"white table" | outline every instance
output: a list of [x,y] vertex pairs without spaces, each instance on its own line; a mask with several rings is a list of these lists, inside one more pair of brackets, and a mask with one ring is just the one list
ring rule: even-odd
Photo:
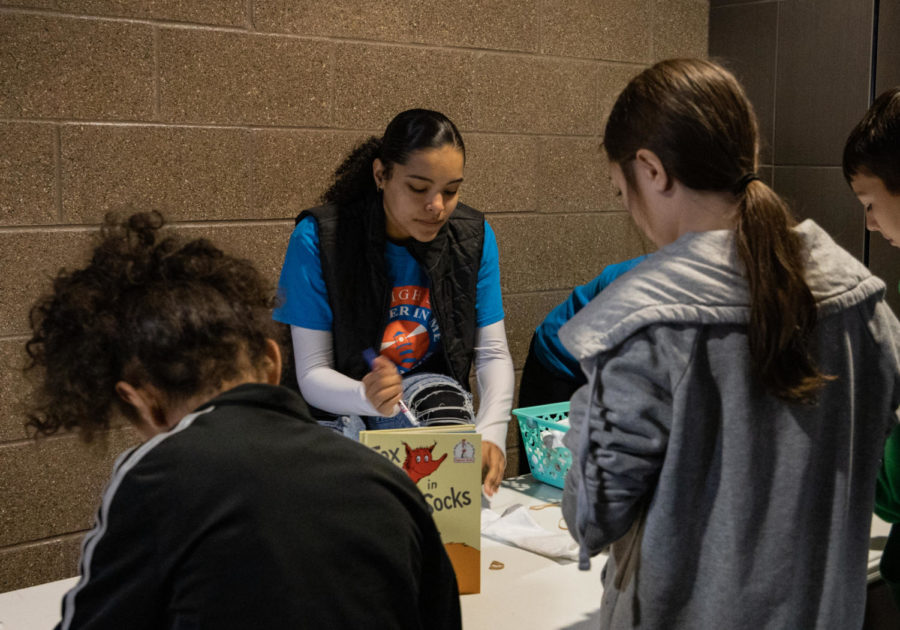
[[[557,561],[482,537],[481,562],[481,593],[461,596],[463,627],[467,630],[501,630],[505,628],[520,630],[584,629],[597,627],[602,591],[600,573],[606,561],[605,555],[592,558],[590,572],[578,571],[577,562]],[[528,506],[561,501],[562,491],[534,480],[530,475],[520,477],[504,480],[498,492],[490,499],[491,509],[499,513],[516,503]],[[562,515],[559,506],[529,512],[536,522],[548,530],[559,531]],[[505,564],[502,570],[490,570],[489,565],[495,560]]]
[[[482,537],[482,564],[481,593],[461,596],[463,623],[466,630],[514,628],[518,630],[564,628],[568,629],[595,628],[602,590],[599,576],[605,561],[604,557],[594,558],[590,572],[577,571],[577,563],[556,561]],[[78,581],[76,577],[0,594],[0,630],[50,630],[59,622],[62,596]],[[560,501],[561,490],[536,482],[530,475],[504,481],[500,489],[490,501],[492,510],[502,513],[505,508],[517,503],[528,506]],[[558,530],[562,512],[557,505],[529,512],[539,524],[550,530]],[[492,561],[503,562],[504,568],[500,570],[488,569]]]
[[[579,571],[576,563],[559,563],[526,551],[520,550],[482,537],[482,582],[480,594],[461,596],[464,626],[468,629],[567,629],[597,628],[602,590],[600,573],[606,561],[605,553],[593,558],[590,572]],[[555,502],[561,499],[562,491],[535,481],[529,474],[518,478],[504,480],[499,491],[491,501],[491,508],[501,514],[506,507],[516,503],[527,505]],[[890,525],[873,515],[868,567],[868,582],[872,583],[879,578],[878,565]],[[537,522],[549,530],[555,530],[561,517],[560,507],[530,512]],[[493,559],[504,563],[505,569],[496,572],[487,569]]]
[[[482,572],[480,593],[461,596],[463,623],[466,630],[533,630],[579,630],[596,627],[602,592],[600,573],[605,562],[605,556],[593,557],[591,571],[582,573],[574,562],[559,562],[482,537]],[[77,582],[77,578],[69,578],[28,588],[0,594],[0,630],[50,630],[59,620],[62,595]],[[529,475],[503,481],[499,491],[490,501],[492,509],[500,513],[513,504],[531,505],[552,503],[561,500],[561,490],[536,482]],[[872,527],[872,543],[869,554],[869,582],[878,578],[878,566],[884,541],[891,528],[888,524],[874,516]],[[562,514],[558,505],[530,512],[538,523],[549,530],[557,530]],[[489,570],[492,561],[503,562],[502,570]]]
[[64,594],[77,583],[78,578],[74,577],[0,594],[0,630],[51,630],[61,620],[61,601]]

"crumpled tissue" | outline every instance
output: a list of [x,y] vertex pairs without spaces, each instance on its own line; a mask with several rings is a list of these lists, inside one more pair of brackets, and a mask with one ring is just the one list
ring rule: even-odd
[[578,557],[579,546],[567,531],[552,532],[547,530],[535,521],[528,509],[520,504],[516,504],[506,509],[502,515],[487,508],[482,507],[482,518],[481,533],[486,537],[530,551],[553,559],[576,561]]

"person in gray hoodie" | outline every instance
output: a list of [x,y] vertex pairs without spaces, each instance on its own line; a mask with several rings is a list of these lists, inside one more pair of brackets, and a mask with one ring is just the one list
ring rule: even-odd
[[634,220],[660,249],[581,310],[558,333],[565,346],[579,361],[589,381],[572,398],[567,446],[573,451],[573,464],[566,479],[562,510],[571,532],[581,546],[581,567],[609,546],[600,614],[603,628],[726,628],[731,629],[860,628],[864,616],[868,543],[876,477],[885,440],[900,402],[900,325],[884,301],[884,284],[810,220],[795,224],[784,202],[757,176],[759,134],[753,110],[737,80],[722,67],[704,60],[667,60],[641,72],[620,94],[606,125],[604,141],[613,180]]

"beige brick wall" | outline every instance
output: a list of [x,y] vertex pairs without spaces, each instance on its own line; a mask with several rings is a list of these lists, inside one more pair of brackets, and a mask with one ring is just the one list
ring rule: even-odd
[[[395,113],[415,105],[441,110],[453,118],[464,134],[469,154],[463,200],[486,212],[498,236],[508,330],[516,367],[520,370],[534,325],[576,284],[592,278],[605,265],[643,252],[643,243],[612,195],[598,147],[604,118],[616,94],[631,75],[653,60],[676,55],[706,55],[707,0],[395,0],[391,2],[247,0],[0,0],[0,585],[1,592],[75,574],[78,548],[115,455],[136,439],[128,427],[118,427],[89,446],[67,435],[33,442],[24,431],[22,404],[28,400],[29,378],[22,375],[28,308],[60,266],[80,264],[103,213],[122,208],[160,208],[182,233],[208,235],[227,249],[254,260],[275,282],[295,214],[315,201],[344,152],[363,136],[379,132]],[[511,470],[518,454],[510,448]]]

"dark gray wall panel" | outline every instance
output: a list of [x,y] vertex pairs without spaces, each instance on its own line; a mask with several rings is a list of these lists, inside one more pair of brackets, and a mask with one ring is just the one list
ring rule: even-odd
[[776,42],[778,10],[778,2],[727,5],[710,9],[709,22],[709,55],[732,70],[742,83],[756,111],[760,126],[761,143],[760,158],[762,163],[771,163],[774,125]]
[[774,176],[775,190],[787,200],[795,216],[799,221],[810,217],[826,230],[836,242],[862,261],[864,240],[864,218],[861,206],[847,184],[840,167],[786,167],[776,166]]
[[896,0],[883,0],[879,4],[879,13],[876,74],[876,95],[891,87],[900,86],[900,3]]
[[[723,6],[729,6],[743,4],[758,4],[760,0],[710,0],[710,7],[715,8]],[[774,2],[782,1],[783,0],[770,0]]]
[[872,2],[837,0],[794,0],[779,3],[779,14],[774,156],[776,165],[839,165],[846,135],[866,108],[869,82],[872,33],[874,19]]

